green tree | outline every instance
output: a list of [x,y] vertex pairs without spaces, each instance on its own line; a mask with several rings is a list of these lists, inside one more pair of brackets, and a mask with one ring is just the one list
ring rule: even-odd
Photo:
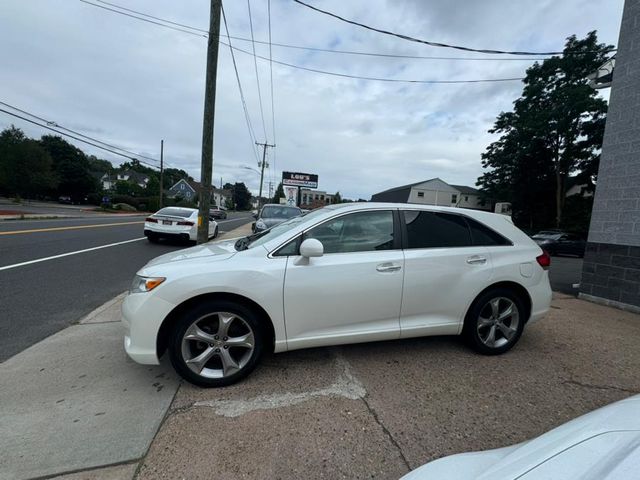
[[53,161],[53,168],[58,180],[58,195],[69,195],[77,199],[82,199],[91,193],[98,192],[100,189],[98,182],[90,173],[90,164],[86,155],[78,148],[74,146],[59,136],[45,135],[41,139],[39,143],[50,156]]
[[604,63],[612,47],[597,42],[596,32],[591,32],[583,39],[579,40],[574,36],[568,37],[562,56],[555,56],[533,65],[527,70],[521,97],[515,101],[513,112],[501,112],[490,132],[502,135],[497,141],[488,146],[482,157],[482,165],[487,171],[476,182],[487,196],[498,201],[511,201],[515,221],[534,227],[544,226],[553,221],[558,226],[562,226],[567,177],[571,174],[579,173],[594,178],[600,153],[607,105],[587,83],[587,76]]
[[12,126],[0,133],[0,192],[9,195],[17,195],[28,198],[34,198],[43,197],[50,194],[57,184],[55,175],[52,170],[52,160],[48,153],[34,140],[26,138],[21,130]]
[[280,182],[277,187],[275,191],[274,197],[271,199],[271,203],[279,204],[280,202],[280,198],[284,198],[285,196],[282,182]]
[[235,204],[237,210],[249,210],[251,207],[251,193],[243,182],[236,182],[233,186],[232,190],[233,192],[233,200]]
[[113,172],[114,168],[110,161],[102,159],[100,159],[93,155],[88,155],[87,159],[89,166],[90,171],[102,173]]
[[336,204],[343,203],[341,195],[339,191],[337,191],[334,196],[333,198],[333,202],[332,203]]

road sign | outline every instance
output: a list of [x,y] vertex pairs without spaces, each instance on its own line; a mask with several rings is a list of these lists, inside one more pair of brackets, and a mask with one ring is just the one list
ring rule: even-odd
[[294,207],[297,206],[298,192],[298,187],[292,186],[285,186],[284,188],[286,205]]
[[314,188],[318,188],[318,175],[314,174],[303,173],[295,172],[282,172],[282,181],[283,185],[288,185],[301,187]]

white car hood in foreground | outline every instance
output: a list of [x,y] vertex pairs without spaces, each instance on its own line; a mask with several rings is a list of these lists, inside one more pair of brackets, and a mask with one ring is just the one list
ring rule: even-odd
[[604,407],[582,416],[556,428],[532,440],[512,446],[483,452],[464,453],[443,458],[424,465],[404,476],[403,480],[445,479],[450,480],[475,479],[479,480],[550,479],[612,480],[638,478],[640,470],[640,394]]
[[178,261],[191,260],[201,258],[217,257],[216,260],[221,260],[229,258],[238,252],[234,248],[235,242],[239,239],[236,238],[228,240],[208,243],[168,253],[155,258],[148,262],[146,267],[155,266]]

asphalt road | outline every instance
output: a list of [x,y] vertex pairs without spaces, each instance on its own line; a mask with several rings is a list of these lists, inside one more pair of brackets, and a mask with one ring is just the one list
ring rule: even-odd
[[[0,361],[3,361],[44,338],[76,322],[97,307],[128,289],[134,273],[151,259],[162,254],[189,246],[179,242],[165,242],[151,244],[145,240],[142,232],[144,216],[108,216],[110,217],[0,222]],[[232,213],[227,220],[219,221],[220,233],[234,229],[252,220],[249,213]],[[107,247],[56,258],[48,258],[92,248]]]

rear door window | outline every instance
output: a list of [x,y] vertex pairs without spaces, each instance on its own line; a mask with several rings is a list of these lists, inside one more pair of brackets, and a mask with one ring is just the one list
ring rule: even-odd
[[403,211],[403,216],[405,221],[407,234],[407,247],[410,249],[429,248],[448,247],[464,247],[472,245],[472,240],[469,228],[464,218],[459,215],[438,212],[411,210]]

